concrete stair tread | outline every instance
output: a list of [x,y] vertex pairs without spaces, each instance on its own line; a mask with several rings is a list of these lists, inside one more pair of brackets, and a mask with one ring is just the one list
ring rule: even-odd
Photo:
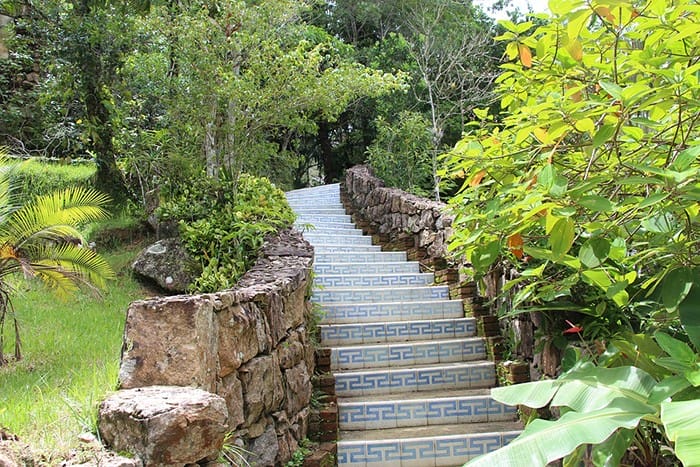
[[455,399],[453,398],[490,396],[490,389],[486,388],[480,388],[478,389],[452,389],[429,391],[406,392],[401,393],[378,395],[372,395],[349,397],[343,397],[338,400],[338,405],[345,404],[365,403],[380,402],[392,402],[410,400]]
[[[375,305],[383,306],[388,305],[394,305],[399,306],[403,304],[424,304],[428,306],[432,304],[439,304],[449,302],[461,302],[461,300],[440,299],[428,300],[421,299],[421,300],[384,301],[380,302],[315,302],[322,306],[352,306]],[[341,289],[341,288],[326,287],[322,290],[332,290]],[[367,287],[363,289],[373,289]],[[375,287],[375,289],[380,289],[380,287]],[[430,285],[425,287],[431,287]]]
[[[445,285],[426,285],[424,286],[401,286],[379,287],[371,287],[372,290],[376,292],[380,289],[391,290],[423,289],[427,289],[431,288],[438,289],[446,289],[449,287]],[[356,290],[360,291],[370,288],[368,287],[326,287],[325,290],[342,291],[351,291]],[[393,301],[391,302],[401,303],[401,301]]]
[[494,362],[487,360],[479,359],[481,360],[475,360],[459,362],[432,363],[430,364],[411,364],[403,366],[384,367],[372,368],[333,370],[332,372],[334,376],[348,374],[376,373],[399,372],[409,370],[425,370],[448,369],[446,370],[477,366],[493,366]]
[[455,424],[382,429],[358,431],[344,430],[339,432],[339,442],[368,441],[442,437],[465,435],[480,433],[517,432],[523,429],[522,423],[518,422],[487,422],[483,423],[477,423]]

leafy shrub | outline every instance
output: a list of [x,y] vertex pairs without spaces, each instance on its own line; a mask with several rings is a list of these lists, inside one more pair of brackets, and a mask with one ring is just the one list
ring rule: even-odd
[[[697,465],[700,455],[697,414],[700,391],[700,314],[700,269],[697,262],[699,217],[700,95],[697,4],[689,0],[599,1],[562,0],[550,3],[554,16],[540,18],[539,24],[501,21],[509,59],[497,81],[503,114],[499,122],[485,111],[476,112],[481,119],[451,152],[449,173],[467,175],[461,193],[450,201],[456,215],[452,249],[469,259],[478,278],[501,266],[517,272],[504,286],[510,311],[505,317],[538,309],[551,318],[573,310],[585,316],[584,326],[570,326],[579,337],[600,338],[592,348],[583,340],[584,353],[567,348],[570,372],[548,382],[492,391],[496,399],[537,408],[548,404],[561,407],[561,418],[555,422],[532,422],[521,437],[499,453],[474,461],[474,465],[514,465],[525,459],[538,466],[566,456],[563,465],[618,465],[631,445],[638,454],[650,451],[644,440],[654,438],[659,451],[672,452],[687,465]],[[641,465],[660,465],[648,457]]]
[[16,192],[19,196],[21,201],[27,201],[36,195],[43,195],[72,187],[81,187],[87,189],[92,187],[96,169],[95,165],[90,163],[68,164],[62,164],[46,162],[34,159],[30,159],[16,166],[12,174],[12,183],[16,188]]
[[193,291],[212,292],[232,287],[254,261],[266,235],[291,225],[295,217],[282,191],[278,189],[265,178],[257,178],[243,173],[237,178],[226,177],[216,180],[203,176],[184,185],[174,197],[159,208],[159,218],[179,221],[181,237],[185,246],[202,265],[203,272],[193,285]]
[[433,176],[431,151],[433,146],[429,129],[430,125],[424,116],[418,113],[410,112],[402,112],[399,117],[399,121],[394,124],[381,118],[377,119],[377,137],[373,145],[368,148],[368,160],[376,175],[388,185],[422,196],[430,195],[433,188]]

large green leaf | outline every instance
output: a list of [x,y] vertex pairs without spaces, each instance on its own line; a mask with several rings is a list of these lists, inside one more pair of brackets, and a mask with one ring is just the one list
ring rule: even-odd
[[697,416],[700,412],[700,400],[692,400],[688,401],[661,403],[661,419],[665,427],[668,438],[675,443],[675,449],[677,457],[682,461],[685,466],[695,466],[700,465],[700,417]]
[[575,230],[573,221],[569,218],[560,218],[554,225],[550,233],[549,241],[555,261],[564,257],[572,247],[575,236]]
[[546,406],[555,394],[560,383],[559,380],[542,380],[538,381],[494,388],[491,390],[491,394],[494,399],[502,403],[510,405],[523,405],[533,408],[540,408]]
[[607,439],[620,428],[632,429],[636,427],[642,417],[650,413],[647,406],[625,399],[615,399],[608,408],[585,413],[569,412],[556,421],[535,420],[529,424],[520,436],[503,448],[473,460],[465,465],[474,466],[502,467],[509,466],[543,466],[567,455],[583,444],[598,444]]
[[[562,384],[551,402],[553,406],[565,406],[577,411],[583,412],[601,409],[608,406],[614,400],[625,398],[644,404],[654,388],[656,381],[648,373],[634,366],[622,366],[613,368],[591,367],[569,373],[560,378]],[[653,411],[653,407],[648,409]]]
[[681,267],[671,270],[664,279],[661,291],[662,302],[667,309],[671,311],[675,309],[687,296],[693,284],[693,274],[689,267]]
[[681,322],[691,341],[694,345],[696,350],[700,350],[700,268],[695,268],[692,272],[692,286],[684,299],[678,306]]
[[615,432],[607,439],[603,443],[593,446],[591,455],[594,465],[602,467],[616,467],[620,466],[622,458],[631,444],[634,438],[635,430],[629,429],[620,429]]

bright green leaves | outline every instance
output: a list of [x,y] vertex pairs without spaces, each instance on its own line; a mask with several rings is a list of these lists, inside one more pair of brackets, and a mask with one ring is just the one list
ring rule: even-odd
[[573,244],[575,236],[575,229],[573,221],[568,218],[562,218],[555,223],[551,230],[549,238],[549,242],[552,252],[554,261],[557,261],[563,258],[570,250]]
[[666,430],[666,433],[670,440],[675,443],[675,453],[685,466],[697,465],[700,461],[700,417],[697,416],[700,411],[700,400],[689,400],[691,401],[667,402],[661,404],[661,419]]
[[578,257],[583,265],[589,268],[596,268],[602,265],[603,263],[609,256],[611,247],[610,242],[604,238],[596,237],[588,240],[581,246]]
[[492,241],[484,246],[475,248],[471,255],[471,263],[475,270],[481,272],[486,272],[489,266],[495,262],[501,251],[501,246],[499,241]]

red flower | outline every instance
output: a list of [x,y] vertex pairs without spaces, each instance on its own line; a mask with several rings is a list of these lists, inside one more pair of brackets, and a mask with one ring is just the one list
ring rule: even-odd
[[575,325],[568,320],[564,320],[570,327],[570,328],[563,331],[563,334],[577,334],[583,331],[583,328]]

